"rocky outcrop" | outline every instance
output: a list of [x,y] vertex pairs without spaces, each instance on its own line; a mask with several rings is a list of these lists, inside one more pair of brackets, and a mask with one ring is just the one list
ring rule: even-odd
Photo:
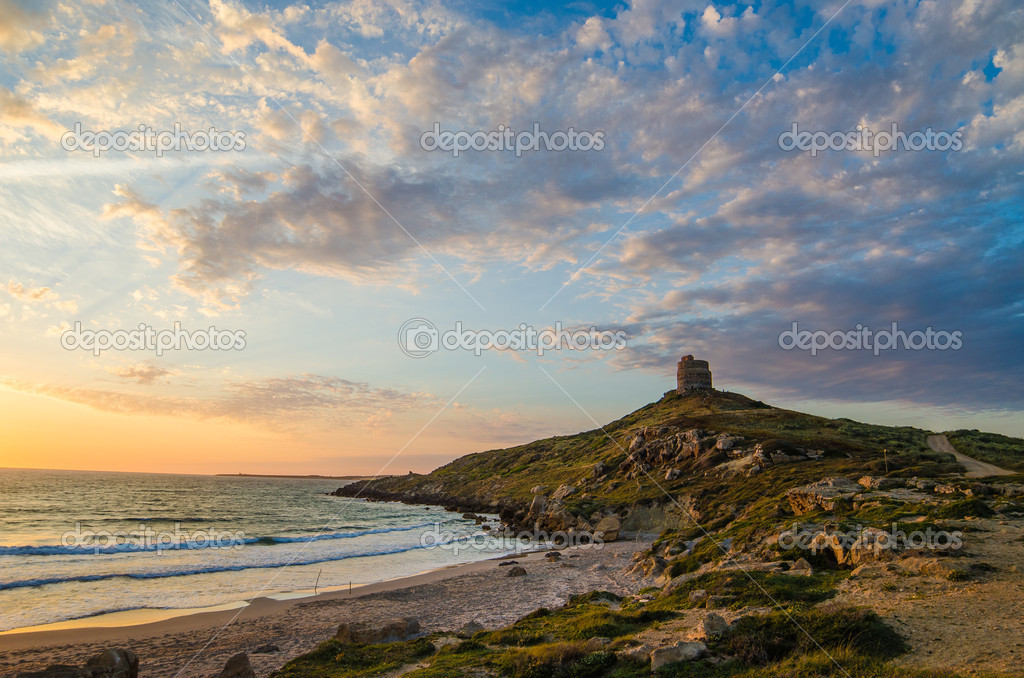
[[374,644],[404,640],[419,634],[420,630],[420,623],[414,618],[406,617],[382,623],[359,622],[341,623],[335,635],[335,639],[342,643],[349,644]]
[[862,486],[843,477],[831,477],[802,487],[790,489],[786,495],[788,502],[796,515],[800,515],[819,509],[832,511],[842,502],[852,503],[853,497],[865,490]]
[[[760,442],[751,447],[742,436],[696,428],[684,430],[674,427],[644,427],[634,433],[629,445],[627,458],[620,464],[618,471],[626,480],[646,478],[655,474],[669,483],[684,476],[687,471],[701,471],[721,466],[724,471],[748,470],[750,475],[768,468],[782,464],[820,460],[824,453],[820,450],[808,450],[783,439],[772,439]],[[747,460],[740,462],[729,464],[730,460]]]

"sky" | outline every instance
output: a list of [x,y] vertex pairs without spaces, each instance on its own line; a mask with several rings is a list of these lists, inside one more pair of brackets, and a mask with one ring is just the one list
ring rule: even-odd
[[[592,429],[656,400],[675,385],[675,363],[685,353],[709,361],[717,387],[801,411],[939,431],[970,427],[1024,437],[1024,269],[1021,265],[1024,167],[1024,9],[1014,0],[711,3],[680,0],[566,4],[393,0],[315,3],[178,0],[162,3],[0,0],[0,467],[204,473],[362,474],[424,472],[464,454]],[[527,330],[582,337],[578,347],[444,348],[438,337]],[[79,339],[138,330],[223,337],[227,349],[191,344],[85,349]],[[553,148],[452,150],[431,140],[497,138],[507,128],[528,146],[534,132],[563,142]],[[864,346],[862,331],[903,331],[912,346]],[[169,147],[103,147],[143,127]],[[891,149],[862,139],[892,130],[929,143]],[[585,341],[616,336],[614,347]]]

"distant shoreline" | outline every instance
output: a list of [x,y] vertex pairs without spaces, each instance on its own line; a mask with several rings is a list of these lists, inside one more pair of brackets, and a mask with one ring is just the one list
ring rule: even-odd
[[277,474],[260,474],[240,473],[234,474],[222,473],[214,474],[215,477],[241,477],[264,478],[279,478],[302,479],[359,480],[388,477],[391,476],[377,476],[355,475],[334,476],[326,475],[299,475]]

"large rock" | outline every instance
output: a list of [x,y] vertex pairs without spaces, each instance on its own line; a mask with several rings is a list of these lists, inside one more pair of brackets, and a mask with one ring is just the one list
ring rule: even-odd
[[420,626],[418,620],[410,617],[406,617],[382,623],[360,622],[342,623],[335,635],[335,639],[345,644],[371,644],[400,641],[416,635],[420,632]]
[[79,667],[68,665],[52,665],[40,671],[22,672],[17,673],[15,678],[137,678],[139,662],[138,658],[132,651],[121,649],[108,649],[88,659],[84,667]]
[[537,494],[532,501],[528,510],[528,516],[535,519],[540,517],[544,512],[546,508],[547,502],[546,498],[541,494]]
[[894,559],[901,546],[889,532],[876,528],[866,528],[860,534],[849,550],[848,561],[854,566],[869,562],[886,561]]
[[832,511],[839,505],[853,501],[853,497],[864,490],[862,486],[843,477],[832,477],[802,487],[790,489],[786,495],[792,509],[798,516],[819,509]]
[[863,476],[856,482],[868,490],[884,490],[902,486],[906,483],[901,480],[883,477]]
[[650,653],[651,663],[652,670],[656,671],[663,666],[672,663],[684,661],[692,661],[704,656],[707,652],[707,648],[703,642],[680,642],[673,645],[656,649]]
[[574,487],[566,484],[563,484],[556,489],[551,498],[556,501],[559,501],[564,499],[576,491]]
[[691,640],[705,640],[717,637],[729,629],[730,625],[724,618],[716,613],[711,612],[706,614],[698,623],[688,637]]
[[612,542],[618,539],[621,528],[621,523],[617,516],[611,515],[601,519],[595,527],[595,536],[600,538],[605,542]]
[[517,565],[508,569],[505,574],[506,577],[517,577],[526,575],[527,571],[521,566]]
[[735,445],[742,440],[740,437],[731,436],[725,433],[721,433],[716,439],[716,448],[720,451],[727,451],[732,450]]
[[243,652],[232,656],[227,662],[224,668],[215,678],[256,678],[256,674],[251,665],[247,654]]

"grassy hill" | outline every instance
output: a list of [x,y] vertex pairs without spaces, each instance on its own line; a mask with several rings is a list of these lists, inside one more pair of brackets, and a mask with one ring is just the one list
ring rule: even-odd
[[[708,391],[682,395],[672,391],[657,400],[599,429],[539,440],[520,446],[466,455],[425,475],[415,474],[356,483],[345,488],[340,494],[455,505],[477,510],[530,504],[535,486],[544,486],[550,491],[563,484],[583,488],[566,502],[568,509],[578,515],[663,499],[666,493],[684,492],[716,503],[756,496],[768,487],[777,492],[780,487],[806,483],[828,475],[864,474],[931,477],[960,470],[951,457],[931,451],[926,444],[927,432],[916,428],[872,425],[845,419],[830,419],[775,407],[736,393]],[[682,468],[683,474],[673,480],[639,478],[628,482],[614,472],[595,480],[595,466],[600,463],[613,470],[625,463],[633,436],[645,429],[695,429],[743,437],[744,446],[781,439],[797,447],[821,451],[824,458],[812,464],[791,464],[775,468],[744,483],[723,483],[722,478],[701,468]]]

